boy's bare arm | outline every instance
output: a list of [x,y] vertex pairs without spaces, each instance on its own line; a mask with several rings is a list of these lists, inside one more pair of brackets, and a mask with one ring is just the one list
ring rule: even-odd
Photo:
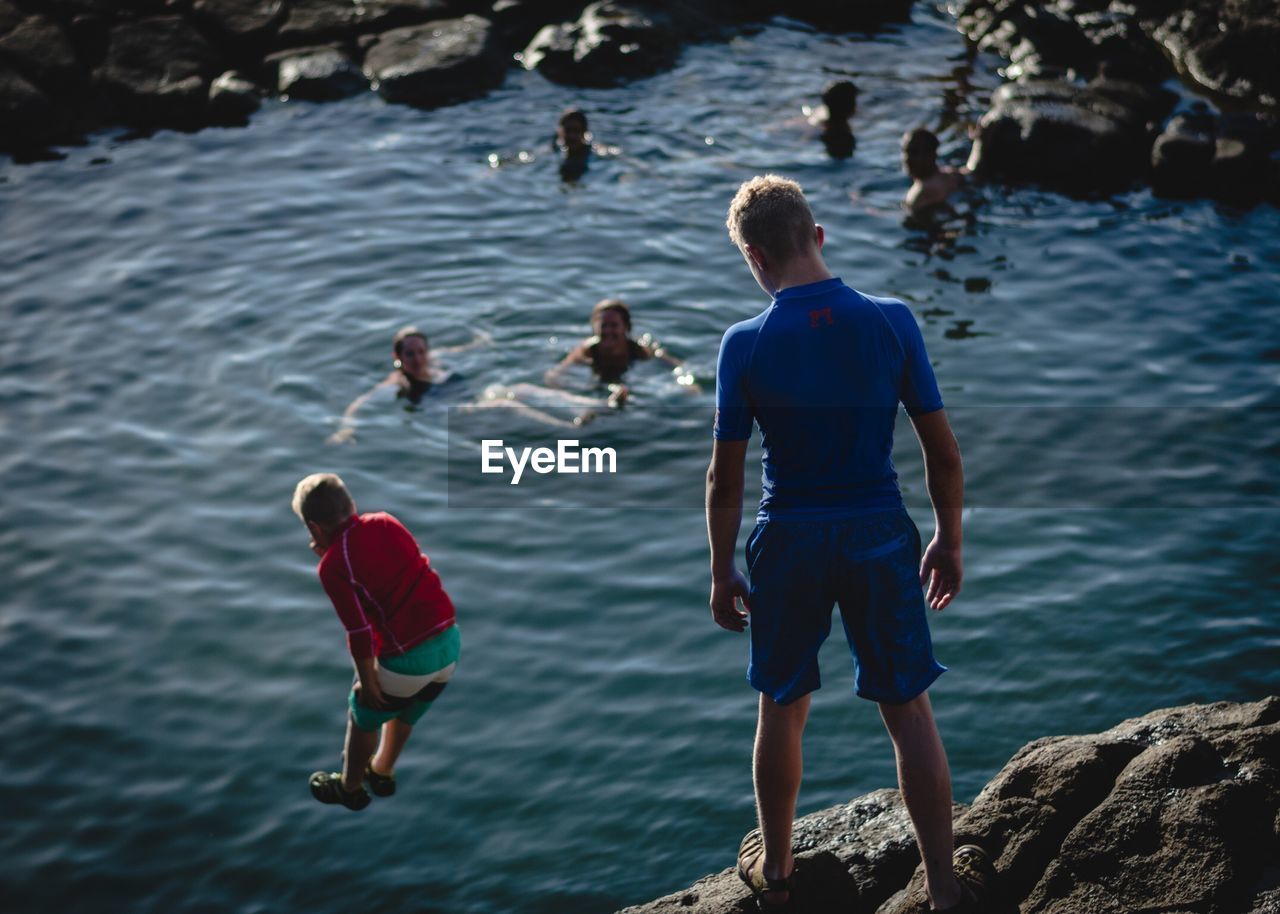
[[913,417],[912,422],[924,456],[926,484],[934,510],[936,534],[925,551],[921,564],[921,583],[927,586],[926,601],[934,610],[943,610],[959,592],[963,576],[962,549],[962,516],[964,489],[963,466],[959,448],[944,409]]
[[745,607],[748,590],[746,581],[736,567],[735,554],[741,519],[744,479],[744,467],[747,441],[717,441],[713,445],[712,460],[707,474],[706,495],[706,516],[711,557],[712,582],[710,604],[714,620],[722,627],[732,631],[743,631],[747,625],[747,613],[737,608],[738,599]]
[[356,658],[355,662],[361,690],[360,703],[374,710],[382,710],[385,704],[385,700],[377,677],[375,659],[371,657],[365,658]]

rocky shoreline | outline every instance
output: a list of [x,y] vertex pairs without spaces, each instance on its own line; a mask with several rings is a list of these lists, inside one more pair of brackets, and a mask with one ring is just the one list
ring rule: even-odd
[[[988,914],[1280,914],[1280,696],[1251,703],[1192,705],[1157,711],[1094,735],[1046,737],[1025,745],[967,807],[956,806],[956,843],[977,843],[989,851],[998,874],[997,893]],[[919,859],[898,791],[885,789],[797,820],[794,836],[798,883],[791,909],[796,914],[882,914],[919,908],[923,887]],[[749,914],[755,904],[731,868],[675,893],[619,914]]]
[[[424,0],[0,0],[0,150],[22,161],[51,156],[52,147],[80,142],[87,133],[105,127],[199,129],[203,126],[244,124],[266,96],[322,102],[374,90],[389,102],[430,108],[482,94],[501,84],[510,68],[521,65],[569,86],[611,86],[673,67],[684,44],[722,39],[781,13],[830,31],[868,31],[910,18],[912,0]],[[980,175],[998,180],[1034,182],[1073,193],[1107,193],[1146,181],[1167,197],[1215,196],[1235,203],[1280,202],[1280,10],[1272,0],[953,0],[949,8],[975,51],[1003,57],[1007,80],[977,128],[971,164]],[[1177,97],[1163,85],[1176,74],[1218,102],[1176,111]]]

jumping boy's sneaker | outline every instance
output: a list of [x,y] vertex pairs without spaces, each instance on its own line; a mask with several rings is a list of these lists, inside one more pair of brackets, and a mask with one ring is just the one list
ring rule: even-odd
[[342,786],[340,773],[319,771],[312,774],[309,780],[309,785],[313,796],[320,802],[327,804],[340,804],[353,811],[360,811],[369,805],[372,799],[362,783],[355,791],[347,792]]

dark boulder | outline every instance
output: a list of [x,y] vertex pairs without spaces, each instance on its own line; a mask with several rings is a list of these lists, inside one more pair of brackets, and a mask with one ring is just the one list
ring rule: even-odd
[[[796,890],[791,908],[808,914],[846,914],[850,911],[871,911],[911,876],[920,859],[904,804],[897,790],[881,789],[845,804],[805,816],[794,822],[793,849],[796,859]],[[621,914],[747,914],[756,910],[752,897],[732,868],[705,878],[685,890],[637,907],[625,908]],[[730,842],[725,855],[732,858],[737,843]],[[964,807],[955,807],[958,816]]]
[[682,35],[671,15],[652,6],[608,0],[589,4],[576,22],[546,27],[539,31],[520,57],[526,69],[537,69],[554,82],[582,86],[609,86],[631,79],[651,75],[672,65],[678,56],[682,42]]
[[545,25],[575,19],[586,5],[586,0],[496,0],[487,16],[493,24],[499,39],[505,48],[514,50],[526,47],[535,34]]
[[1076,23],[1068,16],[1053,7],[1028,5],[1017,9],[993,25],[977,42],[979,50],[995,53],[1011,61],[1005,75],[1012,79],[1037,76],[1047,73],[1058,73],[1072,67],[1090,71],[1096,62],[1096,49]]
[[68,126],[66,115],[46,94],[20,74],[0,66],[0,150],[27,158],[60,139]]
[[81,66],[69,37],[61,26],[52,20],[33,15],[25,18],[6,31],[0,25],[0,62],[13,68],[37,85],[49,90],[68,90],[85,81],[87,74]]
[[389,102],[423,106],[434,106],[485,91],[500,84],[508,67],[508,59],[502,50],[491,22],[475,14],[425,25],[392,30],[382,34],[365,55],[364,72],[378,93]]
[[1276,184],[1277,166],[1272,157],[1280,143],[1276,119],[1262,115],[1243,113],[1225,114],[1219,121],[1213,159],[1210,169],[1210,192],[1218,199],[1235,204],[1248,205],[1270,197]]
[[1275,4],[1251,0],[1229,0],[1222,2],[1193,0],[1180,4],[1152,29],[1153,37],[1161,43],[1187,77],[1211,91],[1231,98],[1257,102],[1273,108],[1280,106],[1280,59],[1275,51],[1280,45],[1280,9]]
[[331,47],[292,50],[272,57],[278,64],[276,84],[277,91],[291,99],[313,101],[330,101],[348,97],[368,90],[369,84],[361,70],[344,51]]
[[1208,191],[1210,172],[1216,149],[1216,121],[1211,113],[1204,109],[1181,114],[1171,119],[1152,147],[1151,160],[1152,187],[1159,194],[1171,197],[1195,197]]
[[222,39],[243,48],[267,47],[286,18],[288,10],[284,0],[195,0],[192,6],[192,18],[203,28]]
[[[989,914],[1128,914],[1139,910],[1175,914],[1273,914],[1280,897],[1275,861],[1280,860],[1280,697],[1247,704],[1192,705],[1155,712],[1096,735],[1045,737],[1022,748],[955,819],[956,843],[976,843],[988,851],[997,874],[992,898],[981,909]],[[928,908],[909,822],[896,791],[882,790],[840,807],[806,816],[796,822],[797,890],[792,908],[807,914],[878,910],[880,914],[925,914]],[[755,908],[731,868],[647,905],[626,909],[626,914],[742,914]],[[734,838],[727,839],[726,855],[732,855]]]
[[1114,93],[1106,94],[1066,81],[1041,80],[1003,85],[994,93],[992,107],[980,120],[970,161],[975,171],[985,176],[1027,180],[1071,191],[1113,190],[1123,186],[1145,170],[1149,138],[1145,113],[1116,100]]
[[201,34],[181,17],[161,17],[117,24],[109,33],[106,56],[94,75],[95,82],[115,105],[122,119],[131,125],[149,127],[192,127],[201,125],[211,80],[225,68],[218,54]]
[[456,17],[475,6],[465,0],[341,0],[289,0],[289,15],[276,36],[277,44],[282,47],[317,44],[350,39],[357,34],[386,31],[391,29]]

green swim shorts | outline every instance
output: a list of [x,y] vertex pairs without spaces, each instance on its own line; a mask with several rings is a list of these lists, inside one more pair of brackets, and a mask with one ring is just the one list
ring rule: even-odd
[[413,726],[430,707],[453,673],[460,655],[460,634],[457,626],[453,625],[401,655],[378,659],[378,666],[402,677],[422,677],[424,687],[411,697],[397,698],[387,695],[389,707],[385,710],[377,710],[363,706],[358,699],[358,677],[348,696],[348,707],[355,725],[360,730],[375,731],[388,721],[396,719]]

